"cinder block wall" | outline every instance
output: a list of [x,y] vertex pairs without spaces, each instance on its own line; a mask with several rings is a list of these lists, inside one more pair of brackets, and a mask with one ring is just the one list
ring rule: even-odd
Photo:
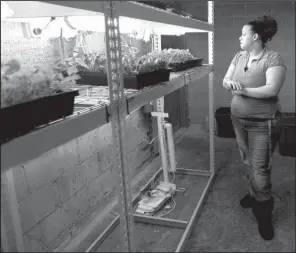
[[[111,125],[109,123],[48,152],[29,162],[13,168],[20,216],[26,250],[39,251],[48,251],[63,242],[72,240],[80,231],[81,227],[76,225],[93,214],[98,215],[109,203],[116,201],[116,187],[118,180],[112,159],[113,154]],[[143,114],[140,110],[130,116],[127,120],[127,146],[126,155],[134,179],[142,170],[143,164],[151,158],[149,145],[142,139],[146,139],[149,125]]]
[[[230,106],[231,94],[222,88],[222,80],[233,57],[239,49],[239,43],[238,38],[240,37],[242,26],[252,19],[265,14],[272,14],[277,20],[279,29],[277,33],[269,44],[269,48],[273,49],[279,52],[283,57],[287,67],[286,80],[280,94],[281,105],[284,112],[291,112],[295,111],[295,1],[215,1],[215,96],[216,108],[223,106]],[[189,86],[189,92],[190,118],[192,123],[202,123],[208,114],[208,76]],[[204,58],[206,64],[208,60],[208,39],[206,34],[192,34],[187,36],[187,44],[188,48],[198,55]],[[196,1],[186,1],[177,3],[183,10],[194,15],[201,20],[207,21],[207,9],[206,2]]]

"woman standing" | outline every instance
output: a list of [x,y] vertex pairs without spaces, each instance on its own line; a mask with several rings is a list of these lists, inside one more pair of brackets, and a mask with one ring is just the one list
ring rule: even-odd
[[258,229],[261,236],[266,240],[270,240],[274,237],[274,232],[272,224],[272,212],[274,204],[273,198],[271,194],[271,157],[280,135],[281,112],[278,96],[285,79],[286,68],[283,60],[279,53],[269,49],[266,44],[277,33],[277,23],[271,16],[263,16],[244,25],[242,29],[242,34],[240,38],[239,37],[241,50],[234,57],[223,80],[223,87],[232,92],[233,96],[231,104],[231,108],[232,120],[241,157],[244,163],[250,166],[249,181],[249,193],[240,201],[240,205],[244,208],[252,207],[252,211],[258,223]]

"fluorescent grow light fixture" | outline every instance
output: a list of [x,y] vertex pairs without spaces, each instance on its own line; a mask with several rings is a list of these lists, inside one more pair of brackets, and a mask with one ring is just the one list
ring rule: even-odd
[[11,17],[14,13],[9,7],[5,1],[1,1],[1,20],[4,19],[8,18],[6,17]]
[[[73,37],[77,34],[77,30],[104,33],[105,31],[104,18],[104,14],[99,14],[95,16],[75,16],[67,17],[68,21],[74,29],[69,26],[65,21],[64,17],[58,17],[49,25],[42,32],[41,37],[60,37],[60,30],[62,27],[64,37],[68,38]],[[149,40],[150,36],[154,34],[173,35],[180,35],[192,32],[196,32],[195,29],[181,27],[159,23],[147,21],[126,17],[121,16],[119,19],[120,32],[123,34],[144,34],[140,37],[143,37],[145,41]],[[6,20],[14,22],[22,22],[29,23],[32,28],[40,28],[46,26],[49,20],[49,17],[39,17],[37,18],[11,18]]]
[[[128,33],[141,32],[144,28],[152,34],[154,33],[166,35],[180,35],[191,32],[205,32],[213,28],[204,22],[199,21],[189,18],[179,16],[179,15],[162,10],[135,2],[123,1],[116,1],[116,10],[120,18],[120,29],[121,33]],[[103,4],[99,1],[51,1],[50,3],[38,1],[27,1],[23,2],[19,1],[8,2],[9,7],[14,11],[14,15],[10,19],[19,18],[56,17],[68,17],[71,22],[77,23],[77,29],[99,32],[104,32],[105,27],[104,23]]]

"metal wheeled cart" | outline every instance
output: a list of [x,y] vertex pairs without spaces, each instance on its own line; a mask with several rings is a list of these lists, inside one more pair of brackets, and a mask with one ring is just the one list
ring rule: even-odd
[[[127,252],[136,252],[136,247],[134,241],[134,221],[173,227],[183,228],[184,232],[177,247],[176,252],[182,252],[211,186],[215,176],[214,94],[214,1],[208,1],[208,23],[189,18],[134,2],[124,1],[108,1],[104,2],[96,1],[37,1],[33,2],[11,2],[15,17],[37,17],[95,15],[99,13],[104,13],[105,25],[106,47],[108,74],[108,82],[110,103],[78,115],[74,115],[1,145],[1,178],[2,184],[1,211],[1,245],[4,252],[24,252],[24,245],[14,186],[14,181],[12,172],[9,168],[39,156],[45,152],[89,131],[111,121],[114,144],[114,159],[119,180],[118,194],[120,198],[119,205],[120,214],[96,240],[87,251],[91,251],[101,243],[117,224],[121,226],[122,246],[121,250]],[[209,171],[201,171],[178,168],[176,173],[208,177],[208,181],[201,197],[188,221],[160,218],[136,214],[133,211],[133,204],[138,201],[139,195],[132,199],[131,188],[131,178],[127,159],[124,153],[125,145],[125,117],[129,112],[152,102],[159,113],[164,111],[164,96],[176,90],[186,86],[207,75],[209,79],[209,100],[210,166]],[[120,16],[127,17],[176,26],[189,28],[208,33],[209,42],[209,64],[183,72],[167,82],[128,96],[124,94],[123,78],[121,74],[122,64],[120,37]],[[143,189],[147,189],[160,176],[161,168],[151,179]],[[154,36],[154,50],[160,50],[160,36]],[[32,12],[32,8],[38,8],[37,12]],[[28,152],[22,152],[30,146]]]

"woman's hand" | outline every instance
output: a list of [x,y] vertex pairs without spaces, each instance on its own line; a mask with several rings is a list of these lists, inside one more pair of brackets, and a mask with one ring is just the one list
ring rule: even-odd
[[245,91],[245,90],[246,89],[242,88],[239,90],[232,90],[231,89],[232,95],[241,95],[239,96],[244,95],[246,94]]
[[226,81],[226,86],[225,88],[229,90],[241,90],[242,88],[241,84],[238,82],[230,80]]
[[242,89],[242,87],[240,83],[235,81],[229,80],[228,78],[224,78],[223,82],[223,86],[226,90],[230,91],[231,90],[238,90]]

